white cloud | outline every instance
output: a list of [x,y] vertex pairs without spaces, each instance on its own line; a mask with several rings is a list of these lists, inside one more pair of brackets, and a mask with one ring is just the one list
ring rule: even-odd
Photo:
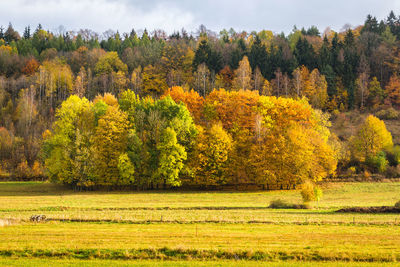
[[88,28],[100,33],[110,29],[128,32],[132,29],[165,29],[168,33],[185,28],[189,31],[195,31],[200,24],[204,24],[209,28],[216,31],[232,27],[238,30],[255,30],[268,29],[278,32],[283,31],[288,33],[294,25],[308,27],[315,24],[322,32],[327,26],[339,31],[346,22],[357,26],[363,23],[367,14],[371,14],[383,20],[392,8],[397,14],[400,7],[400,0],[362,0],[340,0],[332,1],[310,0],[218,0],[121,0],[0,0],[0,25],[6,26],[11,21],[17,30],[22,31],[27,24],[34,28],[40,23],[47,29],[53,30],[62,25],[69,30],[78,30],[82,28]]
[[129,32],[132,28],[139,29],[147,28],[151,30],[156,29],[163,29],[170,33],[176,30],[180,30],[182,27],[190,29],[195,27],[193,15],[189,12],[181,10],[178,6],[167,5],[161,2],[157,3],[148,10],[143,10],[139,5],[133,5],[126,1],[88,0],[39,0],[33,1],[15,0],[11,1],[5,0],[0,0],[1,4],[0,15],[0,25],[6,26],[8,22],[12,22],[15,28],[22,31],[25,26],[30,25],[35,28],[40,22],[46,29],[54,30],[60,25],[64,26],[69,30],[78,30],[82,28],[88,28],[101,33],[109,29],[118,30],[122,32]]

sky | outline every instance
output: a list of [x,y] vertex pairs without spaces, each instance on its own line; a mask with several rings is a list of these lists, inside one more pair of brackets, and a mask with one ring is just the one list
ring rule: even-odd
[[0,25],[6,28],[10,21],[14,28],[21,33],[28,24],[34,30],[40,22],[44,29],[55,32],[63,27],[68,30],[90,29],[101,34],[110,29],[121,32],[130,32],[132,28],[138,31],[146,28],[150,31],[157,29],[163,29],[169,34],[184,27],[188,32],[195,32],[202,23],[209,29],[216,32],[233,27],[237,31],[258,31],[263,29],[271,30],[275,33],[285,32],[287,35],[292,30],[294,25],[307,28],[315,24],[322,33],[328,26],[336,31],[340,31],[346,23],[355,26],[363,24],[367,14],[371,14],[379,19],[385,19],[392,9],[398,16],[400,12],[400,0],[240,0],[148,0],[23,0],[0,0]]

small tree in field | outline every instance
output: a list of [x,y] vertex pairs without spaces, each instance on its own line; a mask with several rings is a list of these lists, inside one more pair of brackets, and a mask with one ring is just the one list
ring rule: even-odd
[[317,202],[317,207],[318,207],[320,199],[321,199],[323,195],[323,191],[322,190],[319,186],[315,186],[314,191],[315,198]]
[[309,202],[313,201],[317,201],[317,207],[319,203],[319,202],[323,195],[322,189],[318,186],[316,185],[312,182],[308,180],[302,185],[301,195],[304,203],[308,204]]
[[314,187],[314,184],[310,181],[307,180],[302,186],[301,195],[304,203],[308,203],[312,201],[315,201],[316,199]]

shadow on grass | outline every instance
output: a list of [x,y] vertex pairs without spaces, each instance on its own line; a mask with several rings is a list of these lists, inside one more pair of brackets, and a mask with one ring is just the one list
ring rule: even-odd
[[90,194],[95,194],[97,195],[106,194],[110,195],[115,194],[141,194],[145,193],[152,194],[174,194],[178,193],[183,195],[196,194],[238,194],[255,193],[278,192],[274,190],[270,191],[260,190],[237,190],[239,191],[222,189],[218,190],[205,190],[189,188],[178,188],[147,190],[139,190],[130,188],[113,190],[111,189],[85,190],[75,190],[70,187],[58,184],[54,184],[49,182],[22,182],[0,182],[0,196],[50,196]]

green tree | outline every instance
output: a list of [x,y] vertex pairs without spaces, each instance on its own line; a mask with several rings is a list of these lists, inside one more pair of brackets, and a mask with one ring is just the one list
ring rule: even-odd
[[117,165],[119,172],[119,182],[117,183],[124,185],[132,184],[135,180],[135,168],[129,157],[127,153],[124,153],[119,156],[118,161],[118,165]]
[[46,173],[52,181],[75,186],[91,186],[96,182],[93,174],[92,163],[93,155],[91,149],[92,144],[91,137],[94,131],[94,119],[92,116],[92,104],[86,99],[73,95],[63,102],[61,106],[57,111],[56,116],[56,120],[54,124],[54,129],[52,133],[49,132],[45,135],[43,147],[43,154],[45,163]]
[[127,73],[128,67],[127,69],[127,65],[122,62],[117,53],[118,52],[109,52],[99,58],[99,60],[95,66],[94,70],[97,75],[108,74],[110,74],[114,72],[116,73],[120,71],[124,73]]
[[156,146],[159,151],[159,163],[157,171],[155,173],[156,176],[163,181],[164,185],[179,186],[181,185],[181,180],[179,179],[179,175],[184,166],[184,163],[187,158],[187,154],[184,147],[178,143],[175,131],[172,128],[168,127],[163,131],[159,144]]
[[368,100],[368,104],[373,107],[375,107],[381,104],[383,104],[382,103],[384,99],[384,91],[381,86],[379,81],[378,81],[376,77],[372,77],[374,78],[369,82],[368,91],[369,91]]

